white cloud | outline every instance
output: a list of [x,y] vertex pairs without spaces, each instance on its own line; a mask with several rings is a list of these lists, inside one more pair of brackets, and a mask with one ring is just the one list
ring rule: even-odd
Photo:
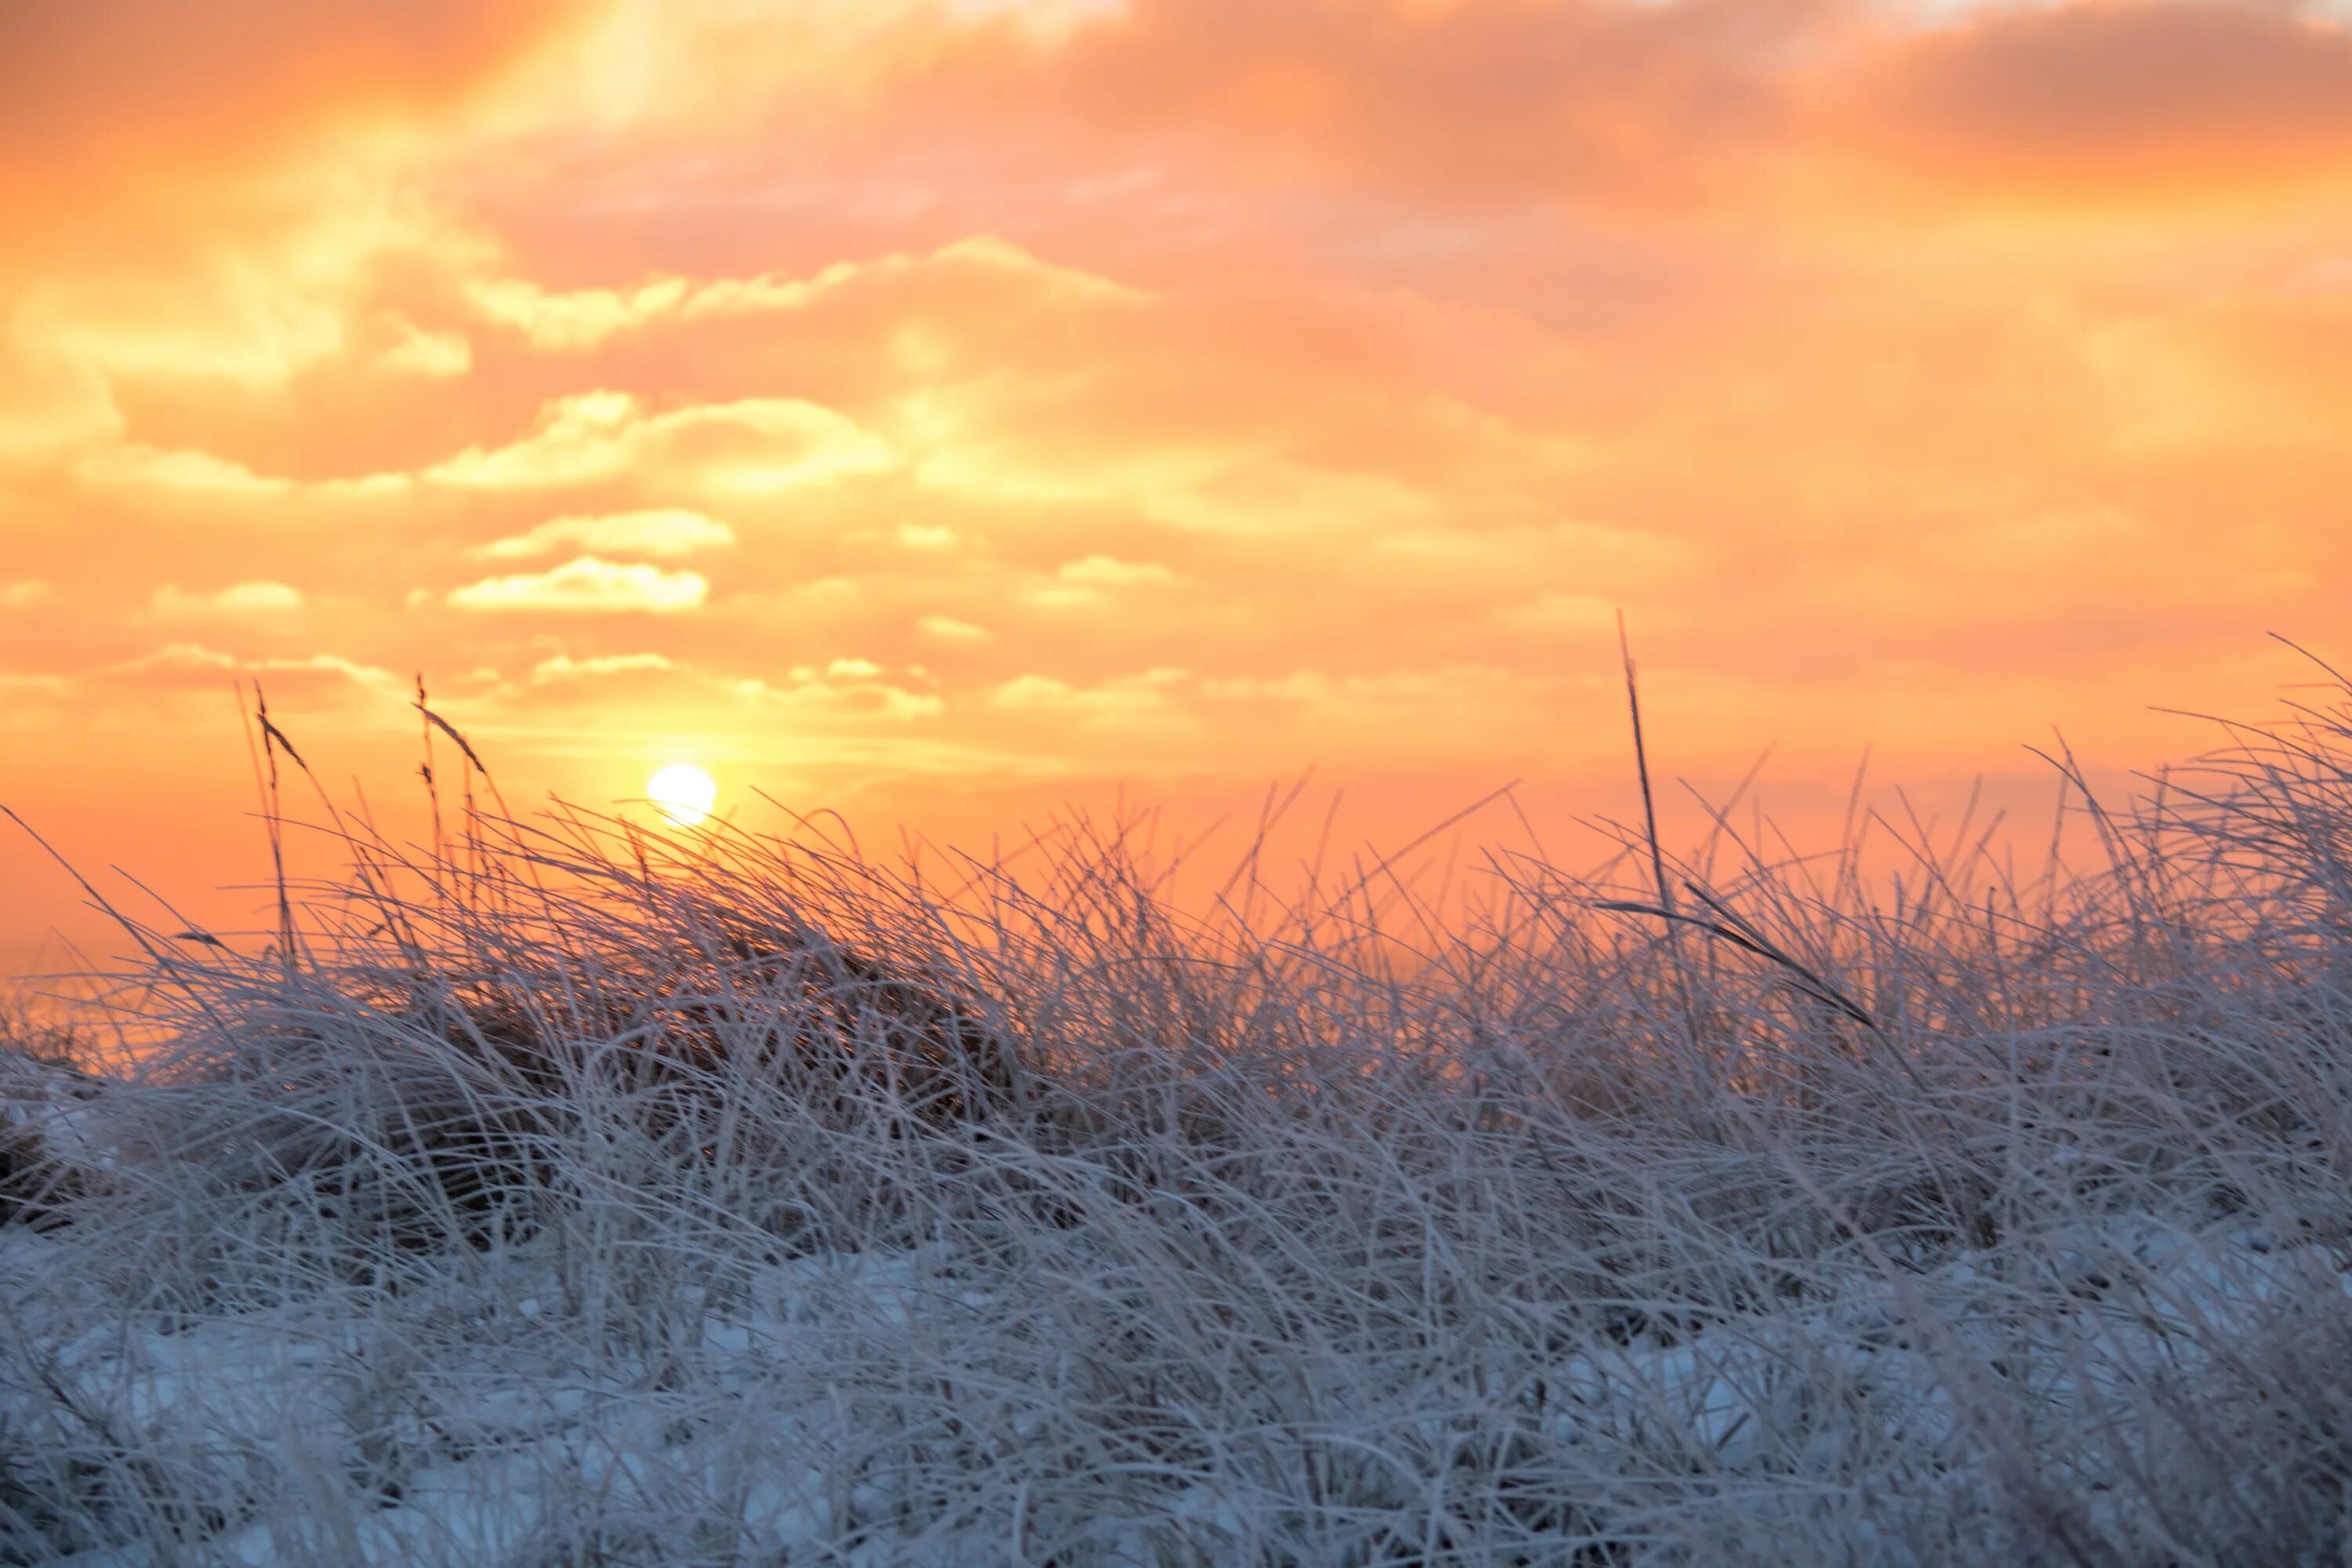
[[668,613],[697,609],[708,596],[708,580],[694,572],[667,572],[642,563],[619,564],[585,555],[547,572],[491,578],[453,590],[446,597],[450,606],[469,611],[536,611],[574,613],[646,612]]
[[600,554],[631,554],[671,558],[733,544],[737,536],[726,524],[692,510],[665,508],[600,516],[565,516],[539,524],[522,534],[498,540],[473,552],[477,556],[493,559],[526,559],[570,548]]

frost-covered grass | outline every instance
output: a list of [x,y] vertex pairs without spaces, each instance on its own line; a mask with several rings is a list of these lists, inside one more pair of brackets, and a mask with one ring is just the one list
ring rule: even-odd
[[475,823],[448,855],[402,854],[340,818],[353,872],[300,904],[295,958],[149,931],[135,1023],[164,1044],[100,1086],[21,1060],[7,1074],[11,1223],[0,1230],[0,1562],[305,1564],[2296,1563],[2343,1561],[2352,1526],[2352,721],[2306,712],[2131,803],[2074,804],[2083,866],[2019,879],[1963,840],[1882,884],[1839,859],[1771,864],[1728,829],[1669,886],[1678,921],[1602,904],[1657,906],[1646,847],[1593,878],[1501,856],[1441,919],[1401,870],[1366,867],[1281,905],[1244,868],[1220,914],[1181,919],[1119,832],[1067,825],[1009,864],[882,865],[824,839],[646,832],[586,816]]

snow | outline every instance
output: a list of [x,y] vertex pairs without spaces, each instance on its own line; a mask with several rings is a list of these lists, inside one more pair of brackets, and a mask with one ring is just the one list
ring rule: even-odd
[[[855,1446],[838,1346],[972,1326],[1018,1305],[987,1290],[943,1288],[938,1254],[794,1259],[749,1270],[734,1310],[697,1311],[691,1288],[671,1303],[688,1316],[663,1348],[583,1356],[581,1322],[535,1294],[503,1298],[478,1280],[354,1313],[348,1300],[174,1323],[79,1317],[92,1303],[69,1237],[13,1233],[0,1239],[10,1332],[48,1343],[49,1391],[13,1385],[0,1412],[5,1431],[34,1434],[56,1405],[197,1469],[274,1471],[276,1506],[168,1559],[175,1563],[283,1568],[313,1563],[494,1563],[521,1561],[573,1510],[724,1543],[743,1561],[786,1561],[792,1550],[829,1543],[841,1563],[1004,1561],[908,1515],[887,1480],[845,1485],[828,1459]],[[1806,1407],[1833,1399],[1868,1415],[1885,1442],[1944,1468],[1943,1485],[1966,1489],[1955,1468],[1975,1463],[1956,1425],[1947,1371],[1916,1308],[1932,1300],[1937,1323],[2003,1371],[2055,1426],[2075,1417],[2081,1385],[2158,1359],[2189,1371],[2213,1334],[2322,1278],[2352,1295],[2352,1264],[2317,1245],[2281,1246],[2260,1226],[2238,1223],[2202,1233],[2116,1223],[2104,1233],[2050,1237],[2048,1279],[2079,1305],[2042,1320],[2002,1321],[2003,1258],[1961,1257],[1904,1281],[1860,1280],[1843,1300],[1713,1325],[1673,1342],[1654,1331],[1587,1347],[1515,1374],[1547,1385],[1556,1412],[1544,1425],[1554,1441],[1629,1457],[1666,1442],[1724,1485],[1769,1477],[1779,1433],[1821,1426]],[[1248,1498],[1196,1479],[1163,1488],[1155,1507],[1201,1541],[1243,1541]],[[1475,1441],[1481,1400],[1467,1392],[1454,1411],[1423,1405],[1424,1439]],[[77,1568],[148,1568],[162,1562],[152,1541],[134,1541],[60,1557]],[[463,1327],[430,1348],[403,1342],[425,1320]],[[1363,1384],[1342,1375],[1325,1392],[1337,1414]],[[1825,1474],[1850,1431],[1818,1437]],[[397,1443],[403,1458],[370,1463],[370,1440]],[[1122,1550],[1114,1530],[1097,1542],[1109,1562]],[[1368,1452],[1382,1422],[1361,1409]],[[2125,1258],[2139,1265],[2132,1279],[2107,1278]]]

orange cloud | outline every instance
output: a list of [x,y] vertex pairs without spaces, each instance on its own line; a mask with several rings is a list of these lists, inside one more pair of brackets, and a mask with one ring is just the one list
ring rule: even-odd
[[1990,8],[1949,26],[1895,41],[1837,89],[1856,105],[1865,142],[1904,169],[2040,200],[2149,205],[2177,200],[2186,191],[2243,197],[2251,185],[2315,180],[2341,185],[2352,159],[2352,28],[2301,5],[2230,3],[2226,0],[2075,0],[2067,5]]
[[584,15],[576,0],[411,0],[391,6],[362,0],[220,0],[199,6],[159,6],[134,0],[13,0],[0,30],[0,199],[71,199],[70,192],[126,178],[243,174],[252,160],[277,157],[289,137],[318,134],[323,128],[442,107],[511,67],[525,52]]
[[[1827,0],[1690,0],[1650,6],[1601,0],[1468,0],[1454,5],[1400,4],[1393,0],[1133,0],[1114,22],[1083,29],[1051,57],[1016,52],[1001,68],[1045,78],[1046,101],[1125,138],[1129,154],[1152,157],[1171,129],[1287,181],[1361,180],[1406,190],[1440,208],[1504,200],[1580,198],[1644,201],[1700,194],[1737,179],[1782,135],[1796,63],[1853,9]],[[940,90],[963,112],[972,105],[950,81]]]

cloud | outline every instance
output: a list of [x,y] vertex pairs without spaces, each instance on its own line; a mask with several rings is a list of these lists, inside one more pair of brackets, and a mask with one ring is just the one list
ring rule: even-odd
[[[1081,31],[1055,53],[1007,52],[996,57],[994,88],[1038,116],[1066,115],[1114,145],[1141,150],[1173,137],[1218,146],[1241,178],[1314,185],[1352,183],[1398,189],[1442,207],[1549,199],[1652,202],[1718,185],[1780,139],[1795,63],[1848,9],[1819,0],[1767,0],[1645,5],[1595,0],[1419,5],[1376,0],[1133,0],[1116,19]],[[967,60],[962,81],[943,67],[940,94],[967,104],[989,69]]]
[[916,274],[991,273],[1066,300],[1113,301],[1140,300],[1141,292],[1081,269],[1052,265],[1022,247],[992,235],[960,238],[920,257],[901,251],[867,262],[836,262],[806,278],[767,273],[698,280],[674,275],[652,279],[633,287],[548,290],[526,279],[509,276],[477,278],[465,286],[466,299],[488,320],[520,331],[533,347],[558,352],[588,350],[616,337],[668,325],[807,311],[863,286],[900,282]]
[[635,654],[593,656],[577,660],[562,653],[539,661],[530,670],[528,682],[533,687],[572,682],[620,675],[677,671],[683,668],[677,661],[658,653],[643,652]]
[[248,657],[233,654],[202,644],[174,641],[151,652],[109,665],[94,672],[95,677],[154,685],[197,688],[217,684],[221,677],[237,675],[290,679],[305,689],[325,686],[354,686],[385,693],[404,689],[404,682],[389,669],[337,655]]
[[259,580],[236,584],[209,594],[184,592],[173,584],[157,589],[152,600],[154,609],[163,616],[183,617],[235,616],[257,614],[278,614],[299,609],[304,605],[304,595],[295,588],[280,582]]
[[662,509],[598,516],[567,516],[542,522],[522,534],[499,539],[474,551],[478,557],[504,560],[527,559],[570,548],[602,555],[622,554],[673,558],[734,544],[737,536],[729,526],[698,512],[678,509]]
[[1613,628],[1618,606],[1594,595],[1555,591],[1544,593],[1501,612],[1501,623],[1514,629],[1536,633],[1597,633]]
[[546,572],[489,578],[450,591],[446,600],[453,608],[478,612],[617,613],[640,612],[668,614],[700,608],[708,595],[708,579],[693,572],[668,572],[643,563],[618,564],[585,555]]
[[497,490],[577,488],[633,477],[647,483],[674,482],[736,497],[772,494],[854,476],[888,471],[898,461],[889,444],[835,412],[796,399],[754,398],[651,414],[629,393],[605,390],[562,397],[543,407],[530,435],[500,447],[472,447],[426,469],[425,478],[452,487]]
[[223,170],[308,152],[331,129],[361,130],[392,111],[440,108],[491,79],[584,12],[576,0],[408,0],[392,6],[363,0],[217,0],[201,6],[155,6],[140,0],[12,0],[0,61],[0,197],[46,197],[99,187],[152,189],[170,180],[216,180]]
[[1055,574],[1063,583],[1090,586],[1122,586],[1171,581],[1174,574],[1163,564],[1149,562],[1129,562],[1098,553],[1061,564]]
[[47,601],[55,595],[52,585],[45,580],[28,579],[0,584],[0,608],[24,608]]
[[294,489],[293,481],[278,477],[257,474],[240,463],[196,449],[166,450],[136,443],[106,448],[83,459],[79,469],[85,479],[100,485],[142,487],[197,496],[253,499],[284,496]]
[[943,616],[928,615],[919,618],[916,624],[919,630],[928,636],[942,641],[966,643],[990,640],[993,635],[986,628],[971,623]]
[[2185,187],[2242,195],[2247,182],[2323,177],[2341,182],[2352,153],[2352,27],[2297,5],[2231,4],[2219,0],[2077,0],[2063,5],[1989,7],[1948,26],[1898,39],[1823,95],[1830,103],[1847,102],[1857,118],[1843,126],[1898,164],[1942,172],[1981,191],[2138,204],[2177,199]]
[[878,679],[879,669],[862,660],[835,661],[845,668],[822,674],[805,668],[793,669],[786,681],[772,683],[757,678],[734,682],[736,692],[759,705],[764,715],[788,715],[799,719],[853,724],[867,720],[900,724],[938,718],[946,710],[945,700],[937,692],[919,691]]
[[388,370],[434,379],[446,379],[465,375],[473,366],[472,344],[462,333],[452,331],[427,332],[405,326],[398,342],[380,356],[378,363]]
[[1078,714],[1097,722],[1172,716],[1176,711],[1171,690],[1191,679],[1191,672],[1181,668],[1157,667],[1139,673],[1083,685],[1037,674],[1025,674],[997,685],[988,694],[988,703],[995,709]]

